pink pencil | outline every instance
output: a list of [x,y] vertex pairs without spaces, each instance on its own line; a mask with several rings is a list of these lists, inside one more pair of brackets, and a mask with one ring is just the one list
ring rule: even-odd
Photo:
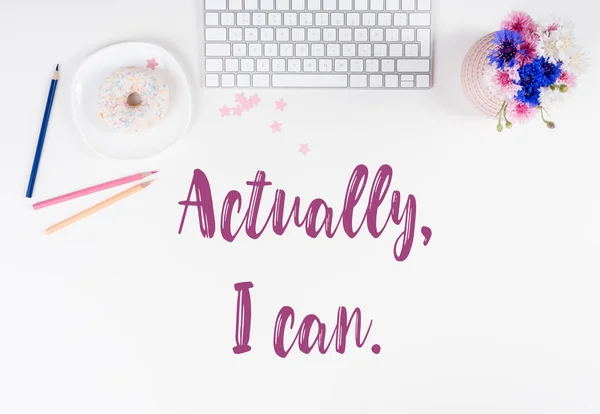
[[157,172],[156,170],[151,172],[139,173],[100,184],[77,191],[56,197],[45,201],[39,202],[33,205],[33,209],[36,210],[73,199],[111,188],[124,184],[142,179]]

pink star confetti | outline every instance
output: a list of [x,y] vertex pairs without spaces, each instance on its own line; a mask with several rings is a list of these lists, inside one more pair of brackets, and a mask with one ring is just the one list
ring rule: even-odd
[[235,95],[235,102],[240,104],[244,104],[245,103],[247,99],[245,97],[244,93],[240,93]]
[[253,104],[251,99],[246,99],[241,105],[245,111],[250,111],[251,108],[253,108],[254,104]]
[[243,110],[244,112],[244,107],[242,105],[238,105],[234,108],[233,109],[233,115],[238,116],[242,116]]
[[279,110],[284,111],[285,108],[288,104],[282,99],[278,100],[280,101],[275,101],[275,110]]
[[152,69],[150,70],[155,70],[158,65],[160,65],[156,62],[155,58],[154,58],[147,60],[147,68]]
[[261,100],[258,96],[257,94],[254,95],[249,98],[253,106],[257,106],[258,104]]
[[221,117],[223,117],[230,116],[231,112],[231,108],[230,108],[225,105],[223,107],[218,110],[221,112]]
[[281,130],[282,124],[276,121],[275,121],[270,125],[270,129],[271,127],[273,133],[281,132]]
[[305,156],[311,151],[308,145],[309,144],[302,144],[301,143],[300,148],[301,149],[297,150]]

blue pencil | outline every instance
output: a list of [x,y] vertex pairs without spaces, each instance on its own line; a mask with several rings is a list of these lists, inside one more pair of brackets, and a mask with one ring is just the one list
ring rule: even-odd
[[34,159],[26,195],[27,198],[31,198],[33,193],[34,188],[41,156],[48,124],[59,76],[59,65],[57,64],[51,83],[46,105],[43,121],[41,127]]

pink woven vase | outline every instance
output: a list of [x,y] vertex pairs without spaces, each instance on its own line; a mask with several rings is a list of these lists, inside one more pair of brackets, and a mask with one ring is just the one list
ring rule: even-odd
[[462,69],[462,82],[464,93],[472,104],[479,110],[487,116],[491,118],[495,118],[502,105],[503,101],[493,95],[485,82],[484,75],[489,64],[488,57],[491,51],[495,46],[492,42],[496,33],[490,33],[482,38],[474,44],[466,55],[463,62]]

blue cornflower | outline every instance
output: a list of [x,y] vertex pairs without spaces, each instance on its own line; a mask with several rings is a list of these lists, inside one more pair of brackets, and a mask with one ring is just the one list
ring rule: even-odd
[[524,42],[521,36],[518,32],[504,29],[496,32],[494,40],[492,41],[497,47],[493,49],[488,57],[490,64],[496,65],[498,69],[504,69],[505,66],[512,67],[517,63],[516,57],[520,54],[526,53],[518,47]]
[[517,100],[532,106],[539,106],[540,88],[548,87],[556,82],[561,73],[561,69],[562,63],[552,64],[547,58],[539,57],[532,62],[521,67],[518,71],[520,78],[518,84],[522,87],[516,96]]

